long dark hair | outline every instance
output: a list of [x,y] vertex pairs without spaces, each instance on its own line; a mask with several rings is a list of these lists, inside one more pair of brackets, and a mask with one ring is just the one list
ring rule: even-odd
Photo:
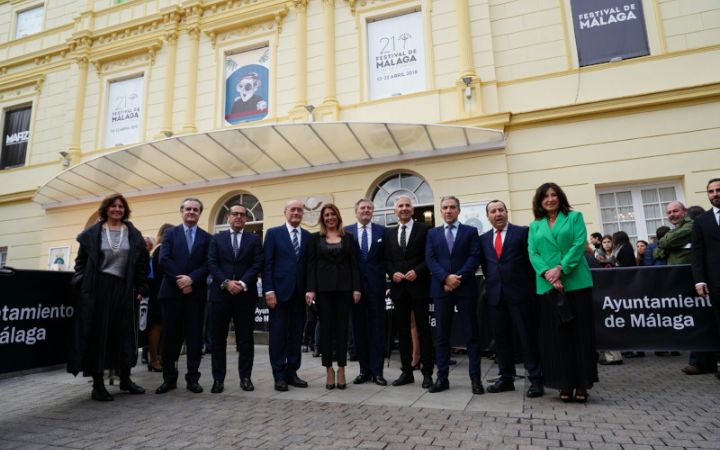
[[318,222],[320,229],[319,235],[323,236],[327,236],[327,229],[323,219],[324,214],[325,210],[329,209],[333,211],[337,217],[338,221],[337,229],[340,236],[344,235],[344,230],[342,224],[342,219],[341,215],[337,206],[332,203],[327,203],[323,205],[320,211]]
[[124,215],[121,220],[124,222],[128,220],[130,216],[131,212],[127,201],[123,195],[118,193],[108,195],[104,198],[98,209],[98,213],[100,220],[104,222],[108,220],[107,210],[116,200],[120,200],[124,207]]
[[541,219],[547,217],[547,213],[542,206],[542,202],[549,189],[553,189],[557,194],[559,202],[559,212],[566,214],[572,209],[563,190],[556,183],[550,182],[546,182],[537,188],[532,201],[532,208],[535,219]]

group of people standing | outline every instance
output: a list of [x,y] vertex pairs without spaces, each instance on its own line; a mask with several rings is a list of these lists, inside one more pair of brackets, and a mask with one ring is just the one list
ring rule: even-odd
[[[486,299],[493,327],[500,377],[486,389],[492,393],[514,390],[514,349],[519,347],[530,380],[527,397],[542,397],[545,387],[559,389],[561,401],[586,402],[589,389],[598,381],[590,271],[586,253],[587,234],[582,213],[573,210],[563,190],[555,182],[538,186],[531,204],[535,220],[527,227],[510,224],[505,203],[497,199],[487,203],[486,212],[493,229],[479,236],[478,229],[459,222],[460,200],[453,196],[442,197],[440,207],[443,224],[434,228],[414,220],[412,198],[399,195],[393,205],[399,226],[388,228],[373,223],[373,202],[362,198],[355,205],[356,222],[345,227],[338,207],[329,203],[321,207],[316,234],[300,228],[305,208],[300,200],[292,200],[284,206],[285,224],[266,230],[264,244],[257,236],[244,230],[248,212],[242,204],[232,204],[228,220],[231,229],[212,235],[196,226],[204,206],[197,198],[184,199],[180,208],[183,223],[164,232],[155,277],[161,279],[158,295],[163,317],[163,382],[155,391],[160,395],[177,388],[178,371],[176,366],[183,337],[187,346],[186,389],[197,394],[204,390],[199,384],[203,315],[207,291],[206,279],[212,275],[209,293],[213,343],[212,361],[213,393],[224,392],[226,341],[230,318],[235,324],[241,389],[254,390],[252,379],[254,318],[258,277],[262,277],[262,289],[269,311],[269,355],[276,391],[309,386],[298,374],[301,364],[301,343],[307,307],[314,303],[319,313],[322,363],[327,368],[326,389],[345,389],[348,383],[345,372],[349,321],[352,315],[360,371],[352,383],[388,384],[383,375],[385,348],[385,292],[389,282],[400,346],[401,374],[391,385],[398,386],[414,383],[410,316],[414,315],[419,337],[422,386],[432,394],[449,389],[450,335],[453,320],[459,320],[465,336],[472,393],[486,392],[481,382],[476,271],[481,265],[486,281]],[[145,392],[129,378],[136,345],[133,313],[137,299],[147,294],[147,255],[140,232],[128,221],[130,209],[122,194],[107,197],[99,209],[100,221],[81,233],[74,281],[82,293],[77,314],[74,352],[67,370],[93,377],[93,400],[113,400],[103,385],[102,369],[113,368],[121,377],[120,389],[136,394]],[[634,258],[627,234],[613,239],[630,253],[613,255],[619,260]],[[697,278],[707,273],[706,255],[716,253],[698,250]],[[700,280],[697,291],[715,295],[717,279]],[[707,185],[714,188],[713,208],[720,206],[720,179]],[[433,334],[429,321],[430,304],[434,311],[436,328]],[[693,247],[706,248],[695,243],[703,229],[693,231]]]

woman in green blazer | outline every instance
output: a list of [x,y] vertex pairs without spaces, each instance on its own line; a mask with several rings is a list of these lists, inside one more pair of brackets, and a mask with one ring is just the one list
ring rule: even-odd
[[[545,183],[537,189],[533,199],[533,212],[536,220],[530,224],[528,244],[530,260],[537,275],[536,280],[537,294],[541,295],[540,343],[544,385],[559,389],[561,400],[567,402],[573,400],[584,403],[588,397],[587,391],[598,381],[592,297],[592,276],[584,254],[587,237],[582,213],[572,210],[565,194],[556,183]],[[566,307],[557,307],[558,299],[564,296]]]

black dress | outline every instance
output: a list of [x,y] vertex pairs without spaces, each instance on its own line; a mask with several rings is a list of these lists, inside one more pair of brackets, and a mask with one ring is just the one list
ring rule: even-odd
[[129,252],[124,278],[113,276],[99,271],[102,256],[100,241],[103,237],[102,228],[103,222],[99,222],[82,232],[77,239],[80,245],[75,264],[75,273],[73,277],[73,284],[80,292],[75,313],[74,337],[66,371],[76,376],[81,370],[84,376],[100,375],[105,369],[115,369],[121,377],[128,375],[137,358],[137,309],[136,292],[147,296],[148,253],[142,235],[131,223],[125,222],[128,234]]

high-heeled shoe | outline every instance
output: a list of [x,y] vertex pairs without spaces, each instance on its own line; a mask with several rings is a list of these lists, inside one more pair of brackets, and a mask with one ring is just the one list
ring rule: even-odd
[[[342,390],[346,389],[347,385],[346,383],[344,367],[340,367],[338,368],[337,379],[337,388],[341,390]],[[342,379],[342,384],[341,382]]]
[[333,368],[329,367],[327,369],[326,387],[327,390],[331,390],[335,388],[335,372]]
[[586,403],[588,399],[589,395],[587,391],[585,390],[579,389],[575,391],[575,394],[574,399],[576,403]]
[[159,373],[164,371],[163,370],[162,366],[158,368],[154,367],[152,364],[148,364],[147,367],[148,371],[151,372],[155,372]]
[[573,400],[572,395],[572,390],[567,390],[569,391],[561,390],[559,396],[560,400],[564,402],[564,403],[568,403],[572,401]]

